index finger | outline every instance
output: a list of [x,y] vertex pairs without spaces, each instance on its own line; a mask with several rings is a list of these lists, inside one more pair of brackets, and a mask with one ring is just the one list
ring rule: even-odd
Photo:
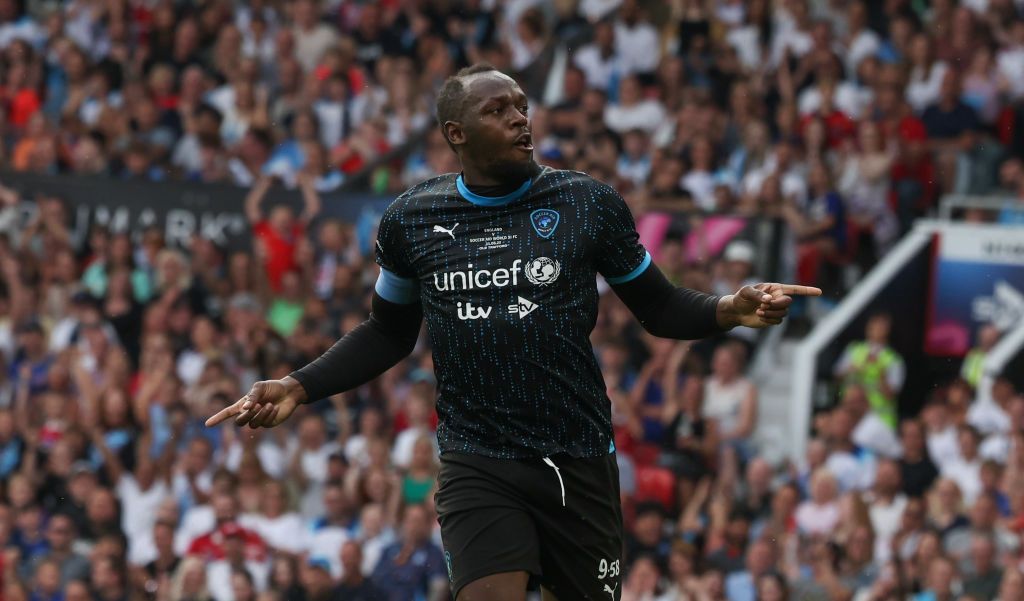
[[782,293],[787,295],[810,296],[820,296],[823,291],[819,288],[810,286],[787,284],[780,284],[780,286]]
[[240,413],[241,409],[239,403],[234,403],[220,411],[206,420],[205,425],[207,427],[213,427],[230,418]]

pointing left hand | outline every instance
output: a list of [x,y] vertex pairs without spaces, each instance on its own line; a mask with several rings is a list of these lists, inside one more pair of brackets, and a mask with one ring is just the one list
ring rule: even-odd
[[819,288],[792,284],[770,283],[763,283],[752,286],[745,286],[731,297],[733,325],[739,325],[755,328],[761,328],[779,324],[786,315],[793,300],[792,296],[819,296],[823,293]]

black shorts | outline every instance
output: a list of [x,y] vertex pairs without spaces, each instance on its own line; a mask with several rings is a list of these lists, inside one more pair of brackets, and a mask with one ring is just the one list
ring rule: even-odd
[[455,453],[445,453],[441,458],[439,485],[435,498],[453,596],[466,585],[485,576],[504,572],[525,571],[530,574],[531,588],[539,584],[563,601],[590,600],[618,601],[620,593],[623,528],[617,463],[614,453],[602,457],[575,459],[564,455],[534,460],[507,460]]

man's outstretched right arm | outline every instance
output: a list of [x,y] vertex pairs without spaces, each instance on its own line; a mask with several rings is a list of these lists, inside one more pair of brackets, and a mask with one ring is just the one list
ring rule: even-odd
[[389,301],[375,291],[372,302],[372,311],[369,318],[339,340],[320,357],[302,368],[290,374],[303,388],[307,397],[303,402],[311,402],[355,388],[379,376],[410,354],[416,344],[422,320],[421,303],[401,304]]
[[281,380],[257,382],[246,395],[207,420],[206,426],[214,426],[232,417],[238,426],[248,425],[253,428],[275,426],[286,420],[298,406],[358,387],[382,374],[411,353],[418,337],[422,320],[422,310],[415,284],[382,270],[373,296],[371,316],[337,342],[319,358]]

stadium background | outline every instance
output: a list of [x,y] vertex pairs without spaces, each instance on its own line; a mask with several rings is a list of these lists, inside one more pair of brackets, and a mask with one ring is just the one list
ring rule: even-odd
[[[316,356],[365,317],[376,268],[369,253],[379,210],[407,185],[459,167],[432,120],[434,94],[442,80],[467,63],[485,60],[515,76],[531,98],[532,129],[540,163],[581,170],[615,185],[633,209],[644,241],[673,283],[725,294],[752,280],[788,279],[824,287],[825,300],[796,306],[787,339],[807,333],[946,194],[997,195],[1008,203],[995,211],[967,209],[957,219],[1020,226],[1024,207],[1024,5],[1014,0],[671,0],[399,0],[369,1],[0,0],[0,480],[0,600],[446,599],[446,576],[431,499],[437,464],[432,439],[435,388],[427,347],[368,386],[320,403],[274,431],[204,430],[202,420],[260,379],[281,377]],[[749,331],[691,345],[646,337],[614,295],[605,294],[594,340],[613,404],[627,523],[623,600],[1023,599],[1021,530],[1024,526],[1024,402],[1017,373],[980,392],[972,362],[925,353],[926,278],[893,289],[891,347],[901,357],[874,371],[837,345],[827,356],[852,369],[823,383],[830,394],[816,410],[805,456],[763,458],[757,408],[789,401],[766,396],[743,374],[761,341]],[[895,430],[873,397],[882,378],[900,403]],[[993,346],[997,328],[967,332],[975,360]],[[889,339],[880,320],[876,348]]]

